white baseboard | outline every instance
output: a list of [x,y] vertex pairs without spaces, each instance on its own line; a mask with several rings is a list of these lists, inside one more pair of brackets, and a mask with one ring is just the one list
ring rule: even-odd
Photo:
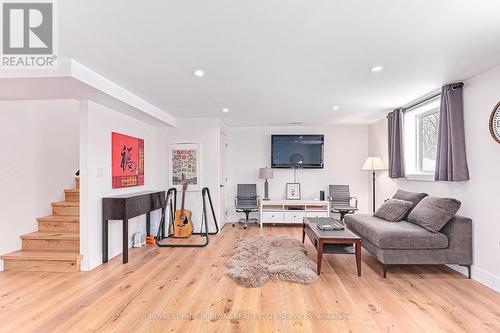
[[468,276],[468,271],[466,267],[458,265],[450,264],[445,265],[460,273],[466,276]]
[[[81,270],[84,271],[88,271],[92,270],[101,265],[102,265],[102,252],[98,252],[100,253],[96,256],[94,256],[89,260],[85,260],[85,256],[81,263]],[[122,253],[122,248],[121,243],[110,248],[108,254],[108,261],[116,256],[123,254]],[[129,244],[129,250],[132,248]]]
[[[102,252],[99,252],[98,255],[95,255],[89,258],[85,256],[84,256],[82,261],[81,262],[80,267],[81,271],[90,271],[101,265],[102,265]],[[122,249],[121,244],[117,246],[111,247],[109,252],[108,255],[108,260],[122,253]]]
[[89,259],[84,256],[83,260],[81,262],[80,267],[81,271],[90,271],[102,264],[102,255],[101,252],[99,256],[95,256]]
[[472,279],[473,279],[485,285],[490,288],[495,290],[500,293],[500,278],[487,271],[478,267],[473,266],[472,269]]
[[[476,281],[500,293],[500,278],[485,270],[475,266],[472,266],[471,271],[471,278]],[[449,267],[463,274],[463,275],[467,276],[467,268],[462,266],[456,265],[446,265]]]

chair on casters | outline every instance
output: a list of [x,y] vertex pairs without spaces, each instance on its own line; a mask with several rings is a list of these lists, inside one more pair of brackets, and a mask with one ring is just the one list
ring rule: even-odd
[[[343,223],[344,218],[346,214],[351,214],[355,213],[358,209],[358,198],[350,196],[350,192],[349,185],[329,185],[329,198],[332,213],[336,213],[340,214],[340,219]],[[351,202],[354,198],[354,206],[351,205]]]
[[247,229],[248,223],[251,220],[258,221],[255,219],[249,219],[249,214],[252,212],[258,212],[259,208],[259,202],[257,194],[256,184],[237,184],[237,195],[235,198],[235,204],[236,212],[241,212],[245,213],[245,220],[244,229]]

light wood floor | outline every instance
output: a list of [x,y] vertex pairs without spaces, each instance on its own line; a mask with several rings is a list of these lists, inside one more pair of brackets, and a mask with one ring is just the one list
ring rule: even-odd
[[[381,264],[367,253],[363,251],[362,278],[356,275],[354,256],[325,255],[320,279],[309,286],[284,282],[272,282],[261,288],[241,288],[225,275],[226,269],[224,264],[238,238],[253,235],[287,234],[300,239],[301,228],[265,227],[261,230],[254,225],[245,231],[240,227],[233,228],[228,224],[220,234],[212,238],[208,247],[200,249],[163,249],[152,247],[130,250],[130,264],[122,265],[120,256],[91,272],[69,273],[32,273],[0,272],[0,332],[35,332],[133,332],[154,331],[177,332],[341,332],[467,332],[500,331],[500,294],[443,266],[405,267],[391,269],[387,279],[381,278]],[[310,242],[306,241],[309,256],[314,260],[315,252]]]

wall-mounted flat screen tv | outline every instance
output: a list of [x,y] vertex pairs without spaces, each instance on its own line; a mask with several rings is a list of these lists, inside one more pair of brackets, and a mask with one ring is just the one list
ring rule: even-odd
[[324,168],[324,135],[271,135],[271,168]]

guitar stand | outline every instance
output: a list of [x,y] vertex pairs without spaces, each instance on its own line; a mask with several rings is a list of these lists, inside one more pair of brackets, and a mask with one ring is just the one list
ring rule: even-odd
[[[199,235],[205,238],[205,242],[192,244],[188,243],[183,244],[179,243],[163,244],[159,243],[165,238],[165,219],[167,206],[170,206],[170,210],[168,228],[168,238],[172,237],[173,233],[170,232],[173,221],[173,217],[176,209],[177,199],[177,188],[171,188],[167,191],[166,196],[165,204],[162,210],[162,214],[155,243],[159,247],[204,247],[208,245],[209,241],[209,236],[217,234],[219,230],[215,213],[212,201],[208,187],[204,187],[202,190],[202,222],[200,225],[200,232],[194,233],[193,231],[192,235]],[[209,232],[206,204],[206,197],[207,193],[216,232]],[[205,230],[203,232],[203,225]]]

